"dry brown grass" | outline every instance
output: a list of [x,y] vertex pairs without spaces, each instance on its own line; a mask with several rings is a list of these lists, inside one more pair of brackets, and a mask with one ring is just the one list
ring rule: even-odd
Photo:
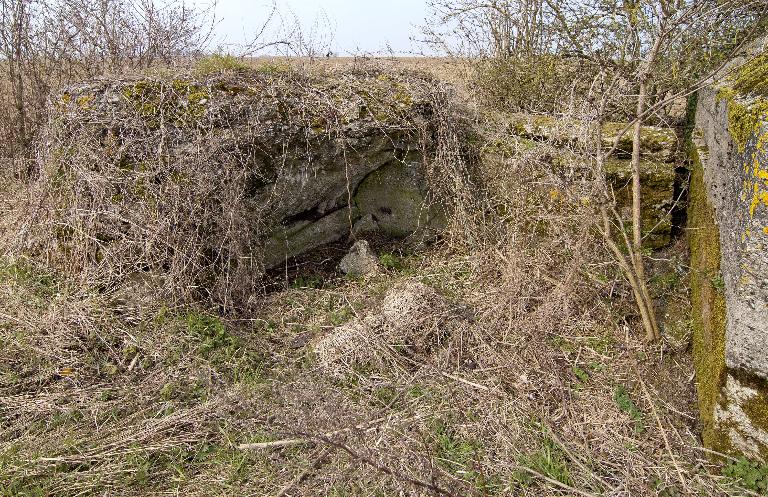
[[[335,273],[333,261],[307,263],[301,272],[275,275],[268,293],[252,293],[250,312],[223,317],[199,305],[172,306],[149,290],[106,289],[63,275],[7,249],[0,268],[0,473],[3,496],[32,495],[281,495],[632,496],[744,495],[724,481],[699,445],[685,316],[670,316],[668,339],[652,349],[642,345],[628,287],[595,233],[591,173],[577,155],[548,145],[512,140],[492,127],[480,130],[480,176],[469,185],[449,146],[437,154],[444,187],[456,200],[452,227],[440,242],[416,252],[380,244],[387,270],[367,280],[348,280]],[[378,313],[387,291],[415,281],[434,287],[443,303],[396,323],[402,337],[427,323],[445,332],[437,347],[415,351],[383,333],[388,360],[350,366],[330,374],[312,346],[347,323]],[[674,280],[655,289],[668,302],[686,302],[683,268],[675,262],[685,248],[680,246],[660,255],[655,274]],[[17,237],[19,217],[2,216],[3,247]],[[302,442],[251,449],[252,444],[287,439]],[[444,144],[462,139],[455,128],[445,127]],[[10,196],[3,196],[3,214],[18,212]]]

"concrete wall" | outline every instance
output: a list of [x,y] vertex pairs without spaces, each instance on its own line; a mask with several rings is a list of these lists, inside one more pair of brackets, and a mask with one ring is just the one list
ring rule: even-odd
[[[736,89],[731,75],[699,93],[694,137],[693,170],[689,219],[693,292],[694,350],[699,396],[705,443],[719,451],[744,454],[751,457],[768,457],[768,99],[743,88]],[[759,54],[766,45],[762,42],[752,47],[749,56]]]

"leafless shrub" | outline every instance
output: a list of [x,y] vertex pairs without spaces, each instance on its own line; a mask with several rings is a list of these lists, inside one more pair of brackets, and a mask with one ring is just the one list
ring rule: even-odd
[[200,51],[207,39],[211,11],[193,8],[180,1],[169,2],[109,0],[99,2],[44,0],[3,0],[0,4],[0,49],[2,76],[0,83],[2,87],[0,107],[10,110],[0,124],[0,155],[31,157],[30,146],[46,116],[45,107],[49,93],[68,83],[89,79],[99,75],[146,69],[159,64],[174,65]]
[[28,242],[39,258],[85,281],[99,281],[110,287],[134,274],[149,273],[158,278],[156,285],[171,295],[188,299],[208,297],[227,306],[243,302],[260,287],[265,243],[280,219],[281,207],[301,200],[291,188],[290,174],[306,174],[316,153],[325,153],[332,157],[356,157],[357,136],[371,133],[393,142],[409,142],[420,148],[435,199],[445,199],[443,206],[451,212],[469,208],[462,197],[471,194],[459,135],[448,116],[440,118],[449,106],[440,87],[431,80],[410,76],[390,77],[343,75],[321,79],[290,70],[276,73],[234,73],[197,81],[193,79],[143,79],[94,83],[69,89],[53,97],[41,178],[35,188]]

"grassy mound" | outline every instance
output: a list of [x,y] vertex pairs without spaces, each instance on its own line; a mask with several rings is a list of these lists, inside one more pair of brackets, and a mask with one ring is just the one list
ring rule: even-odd
[[[110,287],[137,278],[152,277],[155,286],[185,301],[206,298],[224,305],[241,305],[259,288],[265,249],[274,231],[303,204],[318,199],[304,199],[295,177],[323,178],[325,168],[339,168],[341,177],[358,163],[383,159],[364,155],[372,140],[391,144],[393,161],[401,146],[416,148],[430,169],[439,168],[441,149],[455,145],[444,140],[441,117],[448,111],[445,89],[433,81],[418,76],[353,73],[319,76],[287,71],[232,71],[196,79],[176,78],[94,82],[69,89],[52,98],[50,119],[41,160],[41,176],[33,196],[28,242],[35,255],[67,274]],[[432,176],[445,179],[444,171]]]

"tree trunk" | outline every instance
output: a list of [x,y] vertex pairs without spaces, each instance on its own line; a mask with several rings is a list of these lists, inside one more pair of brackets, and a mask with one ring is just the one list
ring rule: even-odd
[[633,132],[633,146],[631,166],[632,170],[632,227],[633,231],[632,260],[636,275],[637,283],[642,294],[650,321],[650,327],[646,327],[646,339],[651,342],[660,339],[660,333],[653,302],[646,284],[642,242],[642,223],[641,210],[642,206],[640,161],[641,157],[641,146],[642,116],[644,112],[648,94],[649,66],[655,56],[655,50],[653,50],[648,63],[641,72],[637,108],[637,117]]

